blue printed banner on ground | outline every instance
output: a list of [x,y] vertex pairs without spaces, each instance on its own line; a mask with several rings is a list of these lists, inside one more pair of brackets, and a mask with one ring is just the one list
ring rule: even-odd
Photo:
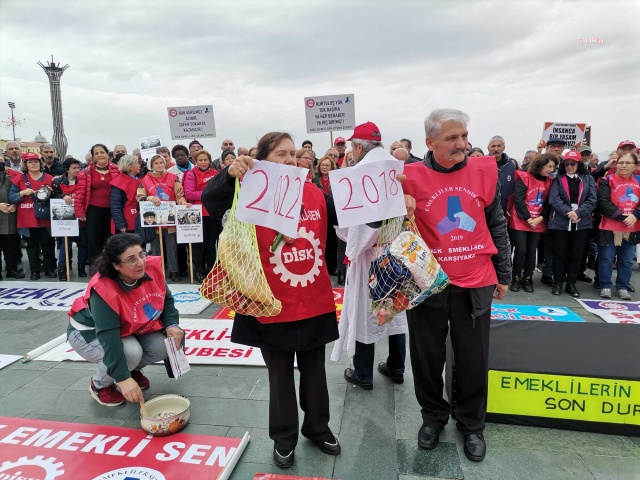
[[[87,284],[76,282],[65,283],[63,288],[56,282],[10,282],[4,281],[0,287],[0,310],[23,310],[31,308],[37,310],[68,311],[74,299],[84,292]],[[209,300],[202,298],[199,293],[199,285],[191,285],[171,284],[169,287],[173,295],[176,307],[180,314],[198,314],[211,304]]]
[[36,419],[0,417],[0,479],[91,479],[95,480],[120,479],[149,479],[164,480],[180,478],[206,478],[227,479],[237,463],[249,440],[248,432],[243,438],[221,437],[178,433],[164,437],[153,437],[140,429],[51,421]]
[[530,320],[545,321],[568,322],[583,322],[586,321],[569,308],[557,306],[539,306],[523,305],[501,304],[493,304],[491,310],[491,320]]
[[600,317],[608,323],[629,324],[636,324],[640,325],[640,304],[635,302],[629,302],[609,300],[605,299],[599,300],[588,300],[590,299],[580,300],[576,299],[586,310]]

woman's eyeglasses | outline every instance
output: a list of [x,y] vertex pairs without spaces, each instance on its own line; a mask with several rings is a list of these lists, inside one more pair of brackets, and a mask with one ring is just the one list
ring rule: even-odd
[[136,256],[137,255],[132,255],[121,261],[121,263],[132,265],[136,264],[139,260],[145,260],[147,256],[147,252],[143,250]]

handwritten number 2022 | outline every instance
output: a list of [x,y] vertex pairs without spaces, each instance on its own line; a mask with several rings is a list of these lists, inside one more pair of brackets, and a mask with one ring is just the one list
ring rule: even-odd
[[[396,170],[392,170],[388,172],[382,172],[378,177],[382,179],[382,187],[385,199],[398,194],[399,188],[396,182]],[[367,200],[372,204],[378,203],[380,199],[380,193],[374,181],[370,175],[364,175],[361,181],[362,191]],[[357,205],[351,205],[354,189],[353,185],[350,179],[346,177],[340,180],[339,183],[346,181],[349,187],[349,196],[347,202],[342,208],[342,210],[349,210],[363,208],[363,204]],[[389,178],[389,182],[387,182],[387,174]]]
[[[299,177],[294,180],[298,183],[298,191],[293,200],[292,204],[284,214],[282,209],[286,208],[285,204],[285,200],[289,191],[290,185],[290,177],[281,175],[278,179],[274,196],[273,211],[276,215],[284,217],[288,219],[294,219],[290,215],[302,191],[302,183]],[[256,199],[249,203],[246,208],[260,211],[266,213],[271,213],[268,209],[269,205],[262,204],[261,206],[258,206],[265,196],[269,187],[269,179],[265,171],[260,170],[252,171],[252,175],[259,174],[263,174],[265,181],[265,186]]]

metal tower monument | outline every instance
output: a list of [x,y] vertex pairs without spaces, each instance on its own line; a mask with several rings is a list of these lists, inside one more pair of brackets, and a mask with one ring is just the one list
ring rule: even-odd
[[56,156],[63,161],[66,155],[68,143],[64,131],[62,110],[60,80],[61,76],[68,67],[68,64],[60,68],[60,63],[55,64],[52,56],[51,62],[47,62],[46,66],[39,62],[37,63],[45,72],[49,79],[54,134],[51,142],[56,146]]

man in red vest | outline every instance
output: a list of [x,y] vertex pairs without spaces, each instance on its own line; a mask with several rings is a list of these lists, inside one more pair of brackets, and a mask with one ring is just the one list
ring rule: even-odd
[[[458,429],[464,436],[464,453],[471,461],[483,461],[486,451],[483,433],[486,413],[490,315],[492,298],[502,299],[505,295],[511,278],[511,258],[505,218],[501,206],[497,171],[494,157],[476,157],[470,163],[465,153],[468,141],[467,124],[470,118],[461,111],[450,109],[437,109],[425,120],[426,142],[429,152],[423,162],[405,165],[404,193],[416,199],[415,219],[420,233],[449,277],[451,284],[442,292],[429,298],[408,312],[410,353],[416,396],[421,409],[423,423],[418,435],[418,446],[430,450],[437,446],[440,433],[454,409]],[[456,394],[453,408],[443,397],[443,371],[446,354],[445,340],[449,329],[456,365]]]

